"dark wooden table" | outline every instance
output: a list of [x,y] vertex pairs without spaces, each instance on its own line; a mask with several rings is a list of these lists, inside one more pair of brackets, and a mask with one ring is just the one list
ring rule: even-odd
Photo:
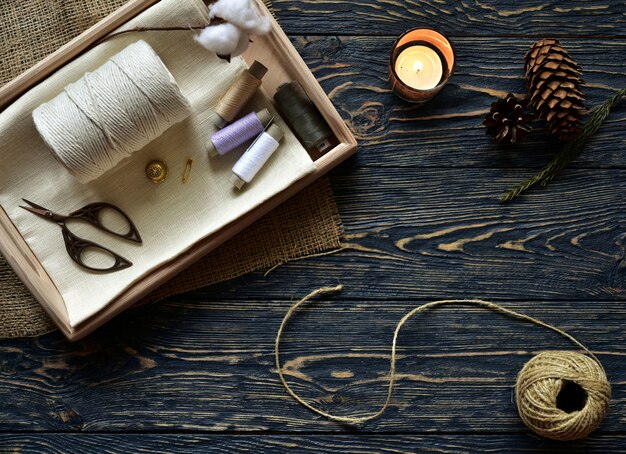
[[[508,150],[490,144],[479,123],[495,96],[525,92],[522,55],[535,39],[557,36],[584,67],[589,105],[594,106],[626,84],[626,2],[613,0],[466,0],[379,1],[275,0],[280,21],[360,141],[360,154],[333,173],[332,180],[346,229],[344,241],[351,249],[336,255],[291,263],[266,276],[261,272],[125,314],[85,340],[70,345],[59,333],[29,340],[0,341],[0,451],[52,449],[73,452],[170,450],[174,451],[377,452],[559,450],[563,452],[626,451],[626,264],[626,104],[621,105],[575,163],[547,189],[534,190],[513,204],[501,205],[495,196],[548,161],[556,148],[537,130],[524,145]],[[570,347],[565,340],[541,329],[472,308],[442,309],[416,318],[407,325],[400,339],[399,383],[390,408],[382,418],[358,428],[344,427],[317,417],[286,396],[273,365],[273,338],[290,303],[315,288],[340,282],[347,286],[341,295],[317,302],[289,326],[284,346],[288,378],[298,392],[322,408],[344,414],[376,410],[385,397],[391,332],[402,315],[417,304],[436,299],[477,297],[494,300],[563,328],[588,345],[603,362],[613,386],[612,410],[599,431],[584,441],[558,444],[533,436],[521,423],[511,398],[515,375],[536,351]],[[432,104],[419,109],[398,100],[388,89],[386,62],[394,38],[406,29],[421,25],[436,28],[451,36],[458,54],[458,67],[452,82]]]

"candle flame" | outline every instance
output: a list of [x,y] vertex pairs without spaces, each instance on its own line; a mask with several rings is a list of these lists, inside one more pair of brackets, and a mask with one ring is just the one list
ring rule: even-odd
[[421,61],[417,60],[419,61],[415,61],[413,65],[413,70],[414,70],[416,74],[418,74],[424,69],[424,65]]

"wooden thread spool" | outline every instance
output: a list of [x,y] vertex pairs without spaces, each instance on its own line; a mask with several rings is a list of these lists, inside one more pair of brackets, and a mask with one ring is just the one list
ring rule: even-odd
[[218,104],[214,121],[215,125],[221,129],[229,123],[233,121],[254,95],[262,83],[262,79],[268,71],[266,67],[258,61],[254,61],[250,68],[243,71],[239,77],[230,87],[221,99]]
[[306,149],[313,149],[322,153],[330,149],[332,145],[331,141],[332,131],[315,105],[298,82],[292,81],[281,85],[278,89],[274,97],[286,121],[302,143]]

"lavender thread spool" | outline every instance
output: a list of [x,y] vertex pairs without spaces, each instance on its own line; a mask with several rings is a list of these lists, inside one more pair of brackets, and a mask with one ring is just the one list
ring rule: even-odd
[[214,157],[220,155],[222,156],[232,151],[262,133],[271,120],[271,115],[266,108],[257,113],[252,112],[239,120],[213,134],[207,144],[207,150],[210,157]]

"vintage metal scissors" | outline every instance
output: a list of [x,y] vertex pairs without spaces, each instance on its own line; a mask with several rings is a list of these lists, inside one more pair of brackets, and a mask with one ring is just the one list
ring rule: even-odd
[[[64,216],[27,200],[22,199],[28,206],[19,206],[25,210],[54,222],[61,227],[66,249],[71,259],[79,265],[89,270],[103,272],[115,272],[132,266],[132,262],[101,245],[79,237],[70,231],[66,225],[67,220],[83,220],[100,230],[121,238],[142,244],[141,236],[130,218],[121,210],[113,205],[106,203],[97,203],[89,204],[82,208]],[[106,210],[112,210],[118,214],[126,221],[129,228],[128,233],[120,233],[107,228],[102,222],[101,215]],[[85,263],[83,256],[89,249],[109,255],[115,262],[109,267],[95,267]]]

